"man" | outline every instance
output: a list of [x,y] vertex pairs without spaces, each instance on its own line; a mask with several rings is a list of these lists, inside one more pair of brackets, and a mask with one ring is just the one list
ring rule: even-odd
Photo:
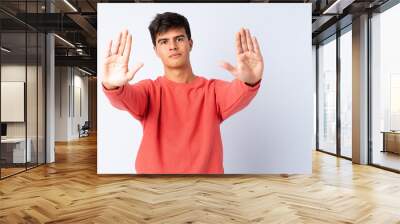
[[159,174],[183,173],[220,174],[224,173],[223,162],[223,149],[220,131],[220,123],[249,104],[258,91],[263,73],[263,58],[256,38],[251,36],[249,30],[242,28],[236,35],[236,51],[237,67],[225,62],[220,65],[237,78],[231,82],[214,79],[208,80],[193,73],[190,61],[190,53],[193,47],[193,42],[188,21],[184,16],[176,13],[167,12],[162,14],[158,14],[151,23],[149,29],[156,54],[162,61],[164,68],[164,75],[159,77],[155,80],[148,79],[132,84],[128,83],[143,65],[143,63],[136,64],[132,69],[128,69],[128,62],[131,51],[132,37],[127,31],[121,32],[115,43],[109,42],[106,56],[103,66],[103,90],[113,106],[119,109],[127,111],[135,118],[140,121],[143,127],[143,136],[137,156],[135,165],[137,173],[141,174],[146,173]]

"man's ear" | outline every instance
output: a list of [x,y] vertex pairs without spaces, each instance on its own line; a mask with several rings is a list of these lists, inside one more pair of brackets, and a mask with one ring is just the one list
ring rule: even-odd
[[189,42],[190,46],[190,50],[192,50],[193,46],[193,40],[191,38]]

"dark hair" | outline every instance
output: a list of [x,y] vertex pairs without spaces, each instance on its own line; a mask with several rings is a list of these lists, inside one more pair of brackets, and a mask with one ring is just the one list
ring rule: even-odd
[[152,40],[154,46],[156,46],[156,38],[157,34],[163,33],[168,31],[169,29],[174,28],[184,28],[187,36],[189,40],[191,39],[191,35],[189,23],[188,21],[184,16],[177,13],[170,12],[166,12],[161,14],[157,14],[155,18],[153,19],[148,28],[150,32]]

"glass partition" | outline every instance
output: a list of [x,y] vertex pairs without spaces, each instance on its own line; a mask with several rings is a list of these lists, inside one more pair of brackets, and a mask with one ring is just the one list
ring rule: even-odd
[[336,37],[333,37],[325,43],[319,44],[318,53],[318,97],[318,145],[319,149],[324,151],[336,154]]
[[44,5],[45,1],[0,1],[0,7],[10,10],[14,10],[12,14],[6,14],[0,11],[0,41],[1,53],[0,62],[1,100],[0,111],[1,131],[2,137],[0,147],[0,178],[6,177],[36,166],[45,162],[45,61],[46,57],[45,48],[45,35],[35,28],[28,25],[15,18],[25,16],[26,12],[31,13],[40,13],[44,12]]
[[351,25],[347,30],[342,33],[340,37],[340,120],[341,124],[340,127],[341,129],[340,134],[341,144],[340,151],[342,156],[350,158],[352,157],[352,38]]
[[372,126],[371,124],[372,150],[371,158],[373,164],[395,170],[400,171],[400,65],[399,60],[400,44],[399,40],[400,36],[398,25],[400,21],[400,3],[393,7],[379,14],[374,14],[371,19],[372,51],[371,93],[372,99],[371,98],[372,109],[371,114]]
[[27,59],[26,44],[26,35],[25,31],[18,32],[2,33],[1,36],[1,86],[1,121],[3,128],[1,144],[1,156],[2,166],[1,175],[4,177],[20,172],[26,169],[26,161],[30,162],[31,151],[26,151],[26,105],[26,82],[27,68],[26,63]]

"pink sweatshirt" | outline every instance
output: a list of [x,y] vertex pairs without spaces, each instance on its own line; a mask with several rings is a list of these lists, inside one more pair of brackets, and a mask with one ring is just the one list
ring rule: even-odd
[[137,156],[135,165],[137,174],[149,173],[154,174],[195,174],[223,174],[223,148],[220,131],[220,125],[223,121],[249,104],[256,94],[260,86],[260,81],[254,86],[250,86],[237,79],[230,82],[214,79],[208,80],[197,75],[190,83],[178,83],[170,80],[162,75],[155,80],[146,79],[133,84],[127,84],[115,90],[107,90],[103,85],[103,90],[113,106],[119,109],[127,111],[135,118],[140,121],[143,127],[143,136]]

